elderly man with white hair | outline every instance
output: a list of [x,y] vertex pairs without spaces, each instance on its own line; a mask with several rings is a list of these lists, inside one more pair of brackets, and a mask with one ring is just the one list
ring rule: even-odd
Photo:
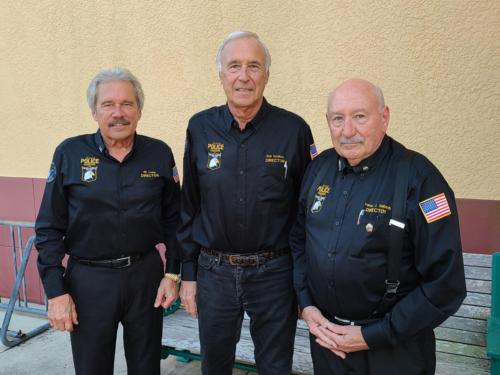
[[309,127],[301,117],[269,104],[262,94],[268,81],[271,59],[268,50],[256,34],[249,32],[233,32],[225,39],[218,51],[216,62],[227,103],[195,114],[189,121],[184,160],[184,173],[181,212],[181,226],[178,234],[182,255],[182,281],[180,295],[186,310],[194,317],[198,316],[201,347],[202,371],[204,375],[228,375],[232,373],[236,345],[239,340],[244,313],[250,317],[250,330],[255,348],[255,358],[259,375],[277,375],[290,374],[291,370],[297,311],[292,279],[292,262],[289,240],[291,224],[297,208],[297,199],[303,174],[312,154],[316,153]]

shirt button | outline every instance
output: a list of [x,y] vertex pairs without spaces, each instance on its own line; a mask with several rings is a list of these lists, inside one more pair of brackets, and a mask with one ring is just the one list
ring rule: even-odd
[[243,169],[242,171],[241,169],[239,172],[240,175],[243,175],[244,173]]
[[239,145],[241,146],[239,147],[244,148],[245,146],[245,144],[243,143]]
[[242,204],[245,200],[244,198],[240,197],[239,200]]
[[340,225],[340,221],[335,221],[335,226],[339,226]]
[[348,195],[348,191],[346,190],[344,190],[343,193],[344,196],[347,196]]
[[244,227],[243,223],[240,223],[238,224],[239,228],[244,228]]

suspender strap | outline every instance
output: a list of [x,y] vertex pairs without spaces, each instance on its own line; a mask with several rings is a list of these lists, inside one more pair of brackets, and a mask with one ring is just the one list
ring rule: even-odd
[[385,281],[385,292],[383,297],[376,309],[371,316],[383,316],[390,310],[397,300],[397,291],[400,284],[399,277],[400,267],[404,240],[405,226],[406,206],[410,165],[413,154],[410,150],[404,149],[398,162],[392,208],[392,217],[389,223],[390,227],[390,238],[387,263],[387,277]]

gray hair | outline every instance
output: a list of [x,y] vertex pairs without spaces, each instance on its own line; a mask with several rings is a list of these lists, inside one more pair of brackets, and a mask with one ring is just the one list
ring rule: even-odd
[[268,72],[271,64],[271,57],[268,49],[264,43],[260,40],[259,36],[255,33],[247,31],[236,31],[229,34],[224,40],[218,49],[216,57],[216,63],[219,74],[222,70],[222,53],[224,49],[228,43],[234,40],[245,38],[252,38],[256,40],[262,48],[264,52],[265,56],[265,70]]
[[126,81],[131,83],[134,89],[137,103],[139,110],[142,111],[145,99],[141,84],[137,78],[127,69],[119,67],[112,67],[114,68],[104,69],[97,73],[90,83],[87,90],[87,101],[90,108],[94,113],[96,109],[97,95],[97,88],[102,83],[112,81]]
[[373,83],[373,88],[375,96],[378,98],[379,103],[379,107],[380,111],[383,111],[386,105],[385,106],[385,101],[383,93],[381,88],[378,86],[374,84]]

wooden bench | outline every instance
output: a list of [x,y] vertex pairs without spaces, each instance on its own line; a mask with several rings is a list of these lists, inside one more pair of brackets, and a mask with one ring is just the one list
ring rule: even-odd
[[[457,313],[435,329],[436,338],[437,364],[436,373],[442,375],[461,374],[490,375],[490,362],[486,355],[486,319],[490,316],[491,300],[491,255],[464,254],[464,259],[467,289],[467,297]],[[182,309],[164,318],[162,345],[167,352],[174,353],[184,352],[186,357],[196,358],[200,351],[197,320],[192,319]],[[298,321],[295,345],[293,369],[295,374],[313,374],[309,345],[309,335],[307,327],[303,321]],[[243,324],[240,341],[237,346],[236,356],[239,363],[252,365],[254,363],[253,346],[249,331],[249,320],[245,318]]]

